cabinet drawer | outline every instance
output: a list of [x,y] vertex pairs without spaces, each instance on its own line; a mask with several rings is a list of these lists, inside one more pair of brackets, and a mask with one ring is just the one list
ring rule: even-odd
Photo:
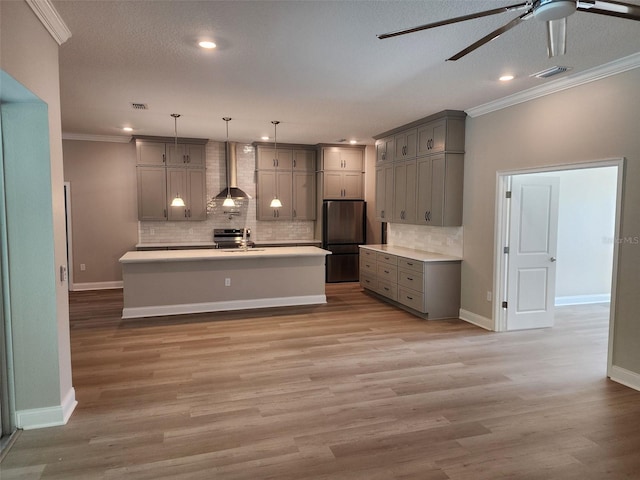
[[394,255],[387,254],[383,253],[377,253],[376,257],[378,262],[382,262],[393,265],[397,265],[397,259],[399,258]]
[[363,272],[368,272],[369,274],[370,275],[375,276],[377,272],[377,263],[366,258],[361,257],[360,260],[360,271]]
[[360,251],[360,259],[365,258],[373,260],[377,259],[376,258],[376,252],[368,249],[361,248]]
[[424,263],[420,261],[403,257],[398,257],[397,266],[406,270],[410,270],[422,273],[423,271],[423,267]]
[[373,275],[368,271],[360,269],[359,280],[361,287],[371,290],[377,291],[378,283],[374,275]]
[[398,289],[397,284],[381,280],[378,280],[378,285],[377,292],[382,295],[393,300],[397,300],[398,293]]
[[377,266],[377,271],[376,269],[378,279],[384,281],[391,282],[395,284],[397,283],[397,275],[398,271],[397,267],[390,264],[378,263]]
[[424,276],[421,272],[417,272],[410,270],[402,269],[398,269],[398,282],[399,286],[407,287],[413,290],[419,291],[423,291],[424,283]]
[[400,287],[399,286],[397,294],[397,301],[411,308],[420,312],[425,313],[424,302],[424,295],[411,289]]

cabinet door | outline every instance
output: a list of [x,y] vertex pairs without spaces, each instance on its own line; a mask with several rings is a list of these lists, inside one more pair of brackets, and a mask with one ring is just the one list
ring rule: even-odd
[[316,155],[315,151],[311,150],[303,150],[293,150],[293,162],[292,167],[294,171],[302,171],[315,172],[316,168]]
[[149,166],[137,167],[137,185],[138,207],[138,219],[141,221],[162,221],[166,220],[167,211],[166,190],[166,171],[164,166],[155,167]]
[[446,151],[445,150],[446,128],[446,119],[435,121],[418,128],[417,139],[418,143],[417,152],[417,156]]
[[[187,172],[185,168],[175,167],[170,167],[166,169],[167,179],[167,183],[168,221],[184,221],[188,220],[188,212],[189,200],[187,186]],[[172,200],[179,195],[185,202],[185,207],[172,207],[171,204]]]
[[178,166],[182,166],[187,164],[187,157],[186,152],[185,145],[181,144],[168,143],[165,144],[166,154],[166,161],[167,165]]
[[165,143],[149,142],[138,140],[136,144],[137,165],[165,165]]
[[417,223],[436,226],[462,226],[462,199],[464,168],[463,154],[439,154],[419,159],[417,172],[418,182],[418,188]]
[[206,163],[205,145],[193,144],[186,144],[184,146],[186,157],[186,162],[189,166],[198,167],[204,167]]
[[400,223],[415,223],[416,219],[416,190],[417,186],[416,169],[417,169],[415,160],[398,163],[394,167],[394,189],[393,212],[393,221]]
[[190,168],[186,170],[187,177],[188,197],[188,201],[187,205],[188,209],[188,219],[192,221],[199,221],[206,220],[206,194],[205,171],[204,169]]
[[258,170],[280,169],[285,170],[291,170],[293,163],[293,150],[284,148],[278,148],[277,151],[273,148],[265,147],[259,147],[258,149],[257,166]]
[[363,174],[360,172],[345,172],[343,175],[343,194],[342,198],[352,200],[363,199]]
[[316,220],[316,189],[315,172],[300,172],[294,171],[293,176],[293,207],[292,216],[294,220]]
[[377,163],[390,162],[394,160],[395,146],[394,137],[387,137],[376,142],[376,159]]
[[[258,171],[258,187],[257,214],[258,220],[287,220],[292,218],[292,177],[291,172],[285,172],[270,170]],[[271,208],[270,204],[276,193],[283,206],[279,208]]]
[[343,194],[343,182],[342,180],[343,176],[341,172],[325,171],[323,175],[323,199],[341,199]]
[[376,170],[376,220],[383,222],[387,222],[392,221],[394,193],[394,169],[393,164],[387,163],[379,166]]

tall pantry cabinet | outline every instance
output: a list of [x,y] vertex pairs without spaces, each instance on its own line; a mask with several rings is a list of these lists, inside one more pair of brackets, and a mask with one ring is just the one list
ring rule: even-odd
[[375,136],[377,157],[376,176],[376,219],[380,221],[435,226],[462,226],[462,201],[464,166],[464,131],[466,113],[459,111],[447,110]]

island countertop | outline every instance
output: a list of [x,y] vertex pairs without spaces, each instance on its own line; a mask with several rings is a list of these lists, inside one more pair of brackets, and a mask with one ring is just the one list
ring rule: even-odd
[[234,260],[264,258],[308,257],[316,257],[331,254],[331,252],[317,247],[309,246],[292,246],[288,247],[272,247],[241,249],[205,249],[183,250],[137,251],[130,251],[124,254],[119,260],[121,264],[138,263],[202,261]]

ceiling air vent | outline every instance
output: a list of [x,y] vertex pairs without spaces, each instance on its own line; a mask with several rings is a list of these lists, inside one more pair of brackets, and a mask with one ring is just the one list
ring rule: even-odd
[[148,109],[148,105],[143,103],[131,103],[132,108],[138,110],[146,110]]
[[566,72],[571,70],[571,67],[561,66],[554,66],[547,69],[530,75],[530,77],[543,78],[548,78],[555,75]]

